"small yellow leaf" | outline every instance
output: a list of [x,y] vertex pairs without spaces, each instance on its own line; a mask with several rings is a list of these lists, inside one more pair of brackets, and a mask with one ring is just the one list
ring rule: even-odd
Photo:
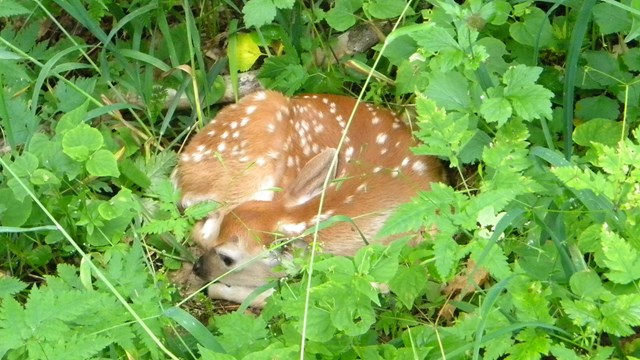
[[237,52],[236,56],[238,61],[238,69],[241,71],[246,71],[250,69],[257,60],[262,54],[254,38],[251,34],[237,34]]

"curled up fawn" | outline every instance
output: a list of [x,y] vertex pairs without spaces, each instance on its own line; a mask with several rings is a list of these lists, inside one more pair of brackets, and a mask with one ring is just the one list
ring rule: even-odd
[[[204,201],[215,201],[224,205],[195,226],[193,236],[204,253],[194,266],[195,274],[207,281],[219,279],[207,289],[211,297],[241,302],[254,290],[278,275],[272,270],[284,256],[272,247],[276,239],[299,238],[304,231],[335,215],[347,216],[354,221],[337,223],[319,231],[318,240],[324,252],[339,255],[352,255],[368,241],[387,243],[393,239],[375,237],[383,224],[398,206],[407,202],[420,190],[429,190],[431,182],[444,182],[444,170],[439,161],[431,157],[414,155],[410,150],[415,142],[407,126],[390,111],[363,103],[358,104],[354,98],[332,95],[310,95],[287,97],[277,92],[261,91],[245,97],[238,103],[225,108],[188,143],[181,155],[174,179],[181,194],[181,205],[185,207]],[[352,121],[340,150],[338,146],[349,119],[356,106]],[[329,180],[321,209],[320,199],[327,176]],[[255,300],[253,305],[261,306],[269,292]],[[306,237],[297,242],[309,242]]]

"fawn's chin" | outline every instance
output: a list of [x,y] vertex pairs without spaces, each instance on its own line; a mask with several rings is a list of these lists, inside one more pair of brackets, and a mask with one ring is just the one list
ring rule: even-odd
[[241,304],[250,296],[254,298],[248,305],[255,308],[263,308],[266,302],[266,299],[273,293],[274,289],[268,289],[258,294],[254,294],[254,293],[258,287],[237,285],[229,285],[222,283],[214,283],[209,286],[207,290],[208,292],[208,296],[213,299],[217,299],[229,301]]

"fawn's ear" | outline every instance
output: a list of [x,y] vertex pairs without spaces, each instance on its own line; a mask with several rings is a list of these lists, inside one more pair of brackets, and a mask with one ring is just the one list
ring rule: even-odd
[[329,175],[329,182],[335,178],[336,170],[336,166],[332,166],[333,160],[337,153],[336,148],[327,148],[307,162],[291,185],[285,190],[284,197],[284,201],[285,207],[294,207],[302,204],[318,196],[322,191],[325,180]]
[[220,226],[222,222],[224,214],[218,211],[212,213],[207,216],[207,218],[198,222],[194,228],[193,236],[196,243],[205,249],[210,248],[218,237],[220,230]]

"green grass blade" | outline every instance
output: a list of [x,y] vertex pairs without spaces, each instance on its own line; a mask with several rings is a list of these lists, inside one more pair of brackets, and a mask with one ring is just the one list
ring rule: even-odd
[[164,315],[175,321],[197,340],[200,345],[210,350],[221,353],[226,353],[225,351],[212,334],[210,330],[208,329],[199,321],[189,313],[181,308],[177,307],[171,307],[164,312]]
[[581,49],[592,13],[592,9],[597,0],[583,0],[572,33],[567,56],[566,67],[566,74],[563,93],[564,93],[563,105],[564,111],[564,154],[566,159],[570,159],[573,151],[573,143],[572,139],[574,110],[575,102],[575,86],[577,78],[578,68],[578,63],[581,53]]

